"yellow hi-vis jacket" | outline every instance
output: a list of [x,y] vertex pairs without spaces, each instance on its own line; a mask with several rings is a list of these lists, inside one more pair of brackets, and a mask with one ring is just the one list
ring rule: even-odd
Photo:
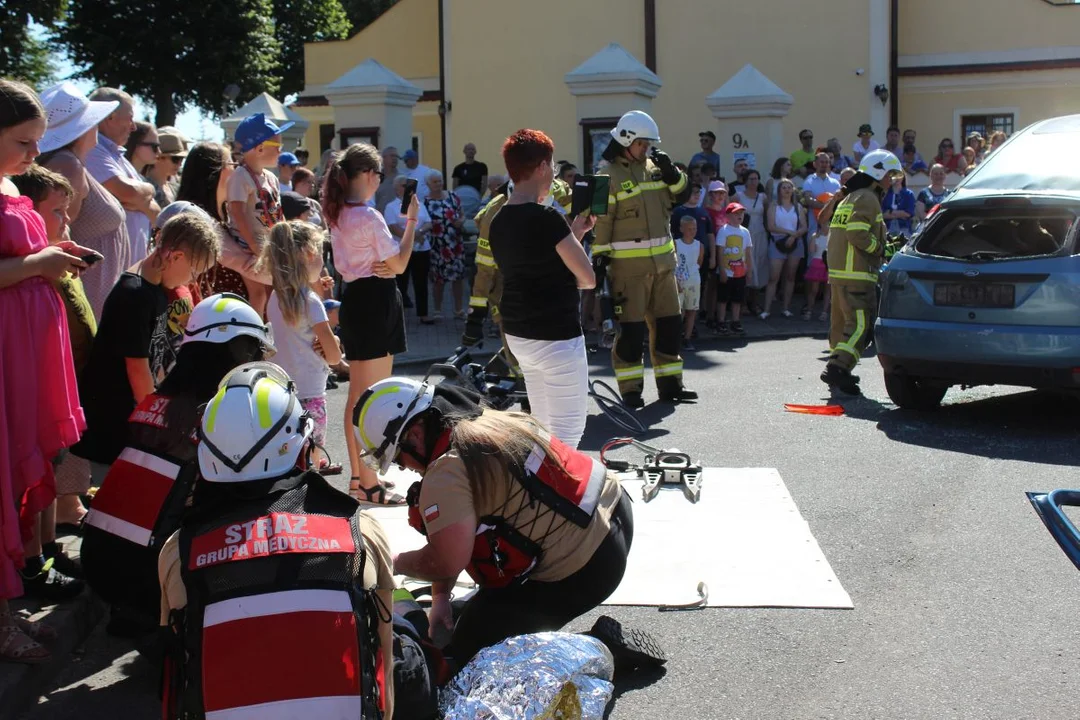
[[593,256],[609,254],[615,266],[621,265],[620,261],[644,258],[655,260],[659,256],[670,256],[674,263],[675,247],[670,234],[670,216],[676,198],[686,187],[688,180],[683,172],[675,184],[669,185],[663,181],[659,168],[648,157],[642,162],[633,162],[620,156],[609,165],[610,189],[608,214],[598,217],[594,228],[595,238],[592,247]]
[[871,188],[865,188],[852,192],[837,205],[830,223],[827,258],[830,283],[841,285],[876,283],[885,248],[886,236],[879,195]]
[[[493,197],[479,212],[475,217],[479,233],[475,260],[476,270],[469,301],[470,308],[485,308],[490,306],[495,313],[502,294],[502,278],[490,248],[489,236],[491,223],[498,212],[508,200],[508,196],[500,194]],[[565,212],[569,211],[572,198],[570,185],[557,179],[553,183],[551,194],[554,200]]]

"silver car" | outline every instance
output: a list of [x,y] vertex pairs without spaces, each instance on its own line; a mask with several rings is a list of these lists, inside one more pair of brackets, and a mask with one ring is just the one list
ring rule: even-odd
[[934,210],[920,232],[890,262],[880,278],[881,298],[874,338],[889,397],[901,408],[928,409],[937,408],[950,386],[1002,384],[1055,389],[1080,389],[1080,256],[1077,249],[1080,211],[1080,114],[1041,121],[1014,135],[960,183],[954,193]]

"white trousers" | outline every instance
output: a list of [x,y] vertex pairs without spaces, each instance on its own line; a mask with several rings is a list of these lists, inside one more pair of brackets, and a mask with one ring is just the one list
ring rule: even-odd
[[506,335],[506,342],[519,363],[525,380],[532,416],[569,447],[576,448],[581,440],[586,424],[588,396],[588,362],[584,337],[555,341],[536,340]]

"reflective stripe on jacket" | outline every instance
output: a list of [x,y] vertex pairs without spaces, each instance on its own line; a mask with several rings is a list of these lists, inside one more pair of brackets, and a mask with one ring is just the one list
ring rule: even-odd
[[880,198],[872,188],[864,188],[851,193],[838,204],[832,216],[829,233],[828,250],[829,280],[837,284],[876,283],[885,247],[885,226],[883,221]]
[[[676,184],[669,185],[662,180],[659,169],[649,158],[642,162],[632,162],[621,156],[609,165],[610,189],[608,214],[598,217],[594,231],[595,235],[592,251],[594,255],[610,254],[613,259],[649,257],[674,253],[674,244],[671,240],[669,222],[676,196],[684,190],[688,181],[684,173]],[[666,243],[654,243],[656,238],[666,238]]]

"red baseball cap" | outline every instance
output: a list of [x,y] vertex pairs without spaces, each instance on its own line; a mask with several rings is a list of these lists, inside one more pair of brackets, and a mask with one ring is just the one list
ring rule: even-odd
[[725,209],[725,213],[730,214],[736,212],[744,211],[745,210],[744,206],[736,202],[732,202],[727,205]]

